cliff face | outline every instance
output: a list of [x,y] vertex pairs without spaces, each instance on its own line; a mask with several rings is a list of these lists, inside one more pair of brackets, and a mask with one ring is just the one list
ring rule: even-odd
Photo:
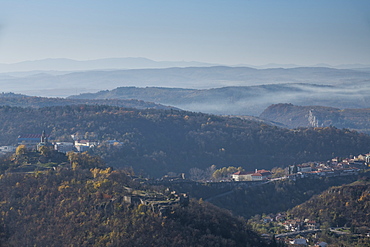
[[298,106],[291,104],[274,104],[265,109],[260,116],[260,118],[271,121],[280,123],[290,128],[307,127],[325,127],[334,126],[338,128],[347,128],[356,130],[360,132],[370,133],[370,108],[364,109],[346,109],[342,110],[337,108],[318,106]]

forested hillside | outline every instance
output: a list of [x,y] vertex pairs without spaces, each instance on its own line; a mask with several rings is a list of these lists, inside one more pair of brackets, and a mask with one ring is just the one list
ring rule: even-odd
[[260,118],[280,123],[290,128],[305,127],[323,127],[334,126],[338,128],[347,128],[352,129],[369,134],[370,132],[370,108],[362,109],[343,109],[343,110],[336,108],[320,106],[298,106],[290,104],[276,104],[270,106],[261,113]]
[[[161,190],[141,185],[133,181],[123,172],[96,168],[89,170],[77,169],[71,170],[60,168],[54,171],[16,174],[12,173],[0,175],[0,194],[1,198],[0,207],[0,246],[185,246],[269,246],[241,220],[233,217],[229,213],[207,203],[200,201],[190,200],[190,204],[179,204],[171,201]],[[166,216],[150,205],[161,199],[163,204],[168,204]],[[146,199],[147,205],[143,202],[129,202],[125,198],[130,198],[136,195]]]
[[151,102],[146,102],[141,100],[131,99],[127,100],[117,99],[95,100],[83,99],[71,99],[59,98],[37,97],[24,95],[20,94],[8,93],[2,93],[0,96],[0,106],[25,107],[36,107],[34,108],[43,107],[59,106],[74,105],[79,105],[83,104],[90,105],[109,105],[113,106],[134,108],[141,109],[148,109],[146,108],[155,109],[175,109],[174,107],[166,106],[160,104],[156,104]]
[[169,172],[187,172],[194,167],[204,169],[214,164],[218,167],[228,166],[243,167],[247,170],[253,170],[257,168],[269,168],[317,160],[324,160],[337,156],[369,152],[370,137],[359,133],[330,127],[290,130],[267,125],[263,123],[233,118],[229,118],[199,113],[171,110],[142,110],[105,106],[91,106],[84,105],[80,106],[51,107],[36,109],[32,108],[0,107],[0,145],[14,145],[19,134],[40,133],[44,130],[49,133],[51,140],[66,141],[71,141],[70,134],[77,134],[87,139],[104,140],[117,140],[124,144],[120,147],[103,144],[90,152],[100,155],[110,165],[118,168],[131,167],[138,173],[161,176]]
[[318,221],[322,223],[327,223],[331,226],[352,226],[359,227],[363,226],[370,227],[370,180],[368,175],[363,181],[358,181],[352,184],[335,187],[331,188],[319,195],[315,196],[303,204],[297,206],[288,212],[293,216],[299,218],[307,218]]

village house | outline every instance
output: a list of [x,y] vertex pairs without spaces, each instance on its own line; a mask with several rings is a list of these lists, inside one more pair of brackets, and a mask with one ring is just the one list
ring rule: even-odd
[[15,146],[1,146],[0,149],[0,155],[5,155],[7,153],[11,153],[15,152],[16,148]]
[[300,172],[310,172],[312,171],[312,167],[309,165],[297,165],[297,171]]
[[74,151],[74,144],[71,142],[56,142],[54,145],[54,150],[55,150],[59,152],[65,153],[69,152]]
[[287,231],[293,231],[291,232],[298,231],[302,230],[303,226],[303,222],[301,220],[297,219],[295,220],[288,220],[283,223],[282,224]]
[[315,247],[326,247],[329,245],[325,242],[320,242],[316,244]]
[[249,172],[239,171],[231,175],[232,179],[235,181],[252,181],[251,174],[253,174],[253,172]]
[[315,221],[312,221],[308,219],[306,219],[304,223],[304,228],[307,230],[314,230],[318,229],[320,225]]
[[306,246],[307,244],[307,240],[303,238],[297,238],[299,239],[295,239],[291,241],[290,240],[290,244],[297,245],[301,245]]
[[75,140],[74,143],[74,145],[77,151],[80,152],[84,152],[89,150],[89,149],[94,147],[98,145],[98,142],[86,140]]
[[257,170],[256,168],[255,172],[244,172],[240,171],[236,172],[233,174],[231,176],[234,181],[260,181],[269,179],[272,175],[270,171],[262,169],[263,170]]

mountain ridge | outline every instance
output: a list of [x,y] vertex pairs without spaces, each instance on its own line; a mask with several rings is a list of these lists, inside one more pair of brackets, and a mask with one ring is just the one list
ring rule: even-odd
[[340,69],[369,69],[370,65],[362,64],[345,64],[333,65],[321,63],[317,64],[304,66],[290,63],[291,64],[286,64],[270,63],[262,65],[243,64],[243,63],[228,65],[224,64],[194,61],[158,61],[143,57],[110,57],[106,58],[102,58],[79,60],[68,58],[48,58],[7,63],[0,63],[0,72],[30,71],[35,70],[50,70],[51,67],[54,70],[63,70],[63,68],[70,68],[67,70],[80,70],[113,69],[157,68],[178,67],[190,67],[195,66],[199,67],[208,66],[219,66],[217,65],[235,67],[249,67],[258,69],[281,68],[312,67],[324,67]]
[[[68,98],[85,99],[137,99],[174,106],[185,110],[205,112],[206,113],[224,115],[244,115],[259,116],[269,105],[280,103],[292,103],[298,105],[324,105],[329,107],[344,108],[366,108],[370,107],[370,100],[366,96],[366,92],[370,92],[370,87],[366,84],[360,85],[356,88],[350,84],[337,86],[335,85],[324,85],[301,83],[287,83],[283,84],[274,84],[247,86],[234,86],[206,89],[192,89],[178,88],[156,87],[121,87],[111,90],[106,90],[95,93],[90,93],[71,96]],[[345,99],[343,96],[344,92],[346,95]]]
[[139,57],[126,57],[124,58],[104,58],[88,60],[77,60],[65,58],[48,58],[44,59],[23,61],[14,63],[0,63],[0,72],[32,71],[33,70],[67,70],[71,71],[82,70],[91,70],[114,69],[128,69],[151,68],[183,67],[200,66],[213,66],[218,64],[197,62],[193,61],[155,61],[147,58]]

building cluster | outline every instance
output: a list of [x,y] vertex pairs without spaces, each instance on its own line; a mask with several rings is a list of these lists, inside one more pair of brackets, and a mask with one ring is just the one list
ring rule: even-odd
[[262,218],[261,221],[266,224],[273,222],[280,226],[284,229],[286,233],[279,234],[275,235],[277,239],[284,242],[288,246],[313,246],[326,247],[327,243],[319,241],[316,238],[315,244],[309,244],[307,237],[303,237],[309,234],[313,234],[314,238],[310,240],[315,239],[316,233],[320,231],[320,225],[318,222],[308,219],[300,220],[302,219],[288,219],[284,213],[279,213],[277,214],[270,214]]
[[326,162],[314,162],[306,164],[296,165],[292,165],[287,168],[288,172],[287,177],[293,180],[299,178],[314,177],[333,177],[338,176],[357,175],[361,171],[369,167],[370,163],[370,153],[363,155],[359,155],[352,158],[338,159],[340,158],[334,158]]
[[292,220],[287,220],[281,223],[282,226],[288,231],[297,231],[310,230],[314,230],[319,229],[320,225],[320,224],[315,221],[312,221],[308,219],[303,220],[305,221],[298,219],[294,219]]
[[268,180],[270,177],[271,179],[272,174],[270,171],[262,169],[263,170],[257,170],[257,168],[254,172],[250,172],[240,171],[236,172],[231,175],[232,180],[237,181],[257,181]]
[[[326,162],[314,162],[297,165],[291,165],[286,168],[286,176],[274,179],[290,179],[294,180],[302,178],[310,178],[331,177],[353,175],[357,175],[361,171],[362,171],[370,166],[370,153],[363,155],[361,154],[352,158],[346,158],[342,159],[338,158],[334,158]],[[273,175],[271,171],[263,169],[259,170],[257,169],[254,171],[239,171],[234,173],[230,175],[230,181],[266,181],[271,180],[272,176]]]
[[0,155],[4,155],[8,153],[15,153],[17,146],[21,145],[25,145],[29,149],[40,150],[41,146],[46,146],[50,148],[63,153],[72,152],[84,152],[90,149],[102,144],[106,145],[119,147],[123,146],[123,143],[116,140],[107,140],[101,143],[95,140],[87,140],[82,138],[78,135],[71,135],[73,142],[66,142],[50,141],[48,136],[44,131],[40,134],[22,134],[18,136],[17,140],[17,144],[13,146],[0,146]]
[[270,214],[262,218],[261,221],[266,224],[266,223],[275,222],[280,226],[281,226],[288,232],[306,231],[310,231],[320,229],[320,225],[318,222],[308,219],[303,220],[299,219],[287,219],[286,215],[283,213],[279,213],[277,214]]

